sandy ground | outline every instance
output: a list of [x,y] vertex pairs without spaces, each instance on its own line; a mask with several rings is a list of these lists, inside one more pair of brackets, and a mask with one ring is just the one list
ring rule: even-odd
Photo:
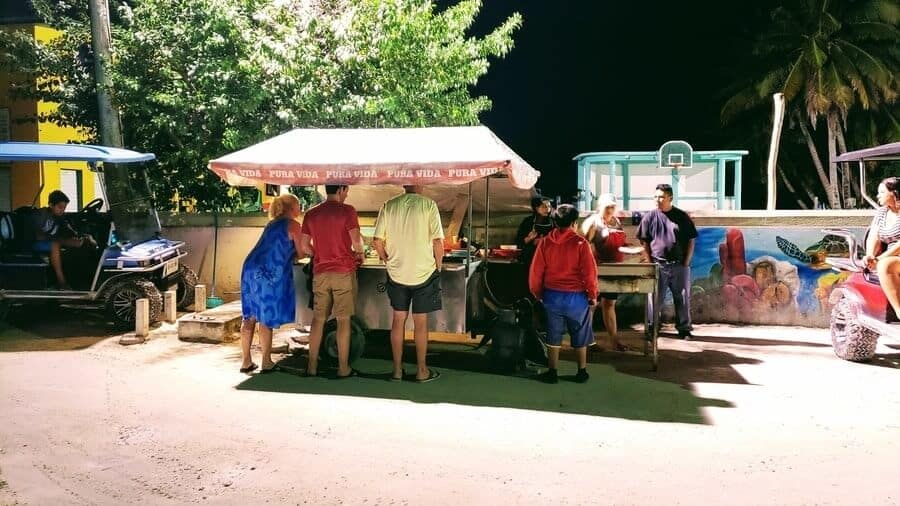
[[[900,502],[900,486],[894,476],[900,456],[900,348],[879,344],[879,358],[870,364],[843,363],[832,355],[825,330],[799,328],[698,326],[695,342],[661,339],[661,370],[653,375],[642,360],[603,355],[592,366],[591,390],[576,384],[545,385],[525,379],[482,375],[463,402],[419,401],[414,389],[436,388],[438,384],[410,385],[360,378],[340,381],[341,395],[303,393],[303,382],[337,382],[272,373],[265,381],[238,373],[238,346],[182,343],[166,328],[145,344],[123,348],[104,328],[70,315],[23,331],[3,326],[0,339],[0,504],[15,504],[495,504],[895,504]],[[578,405],[619,406],[600,415],[575,414],[560,401],[560,411],[496,407],[486,392],[506,381],[545,399],[560,396]],[[407,399],[386,394],[393,387],[411,393]],[[451,381],[455,371],[444,367],[442,381]]]

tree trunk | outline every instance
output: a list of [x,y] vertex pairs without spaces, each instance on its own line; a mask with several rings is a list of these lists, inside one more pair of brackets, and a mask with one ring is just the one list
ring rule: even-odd
[[795,110],[794,114],[803,134],[819,179],[826,193],[830,207],[836,209],[840,208],[839,198],[836,189],[836,185],[832,185],[825,171],[813,139],[810,133],[805,119],[799,110]]
[[[858,204],[862,202],[862,192],[860,186],[861,182],[853,177],[855,167],[852,164],[846,163],[843,166],[843,170],[847,178],[851,183],[851,188],[853,192],[853,196],[857,199]],[[838,127],[835,132],[836,134],[838,153],[843,154],[848,151],[843,130],[843,129],[838,122]]]
[[[798,205],[801,209],[807,210],[810,208],[797,192],[786,176],[782,170],[778,170],[778,174],[783,183],[790,193],[794,196],[796,201]],[[807,188],[808,195],[812,201],[812,198],[811,194]]]
[[842,163],[841,177],[838,179],[838,168],[837,163],[833,161],[837,156],[837,132],[841,129],[837,112],[833,109],[828,112],[826,117],[828,138],[829,166],[829,175],[832,182],[837,185],[839,181],[839,193],[842,205],[841,208],[845,208],[850,197],[851,199],[851,184],[852,176],[847,165]]

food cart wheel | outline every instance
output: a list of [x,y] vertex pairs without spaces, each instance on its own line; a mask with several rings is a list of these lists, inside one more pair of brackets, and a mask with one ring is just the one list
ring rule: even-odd
[[[336,365],[338,356],[336,339],[337,323],[337,319],[331,319],[326,322],[323,331],[323,341],[319,355],[321,360],[328,364]],[[365,349],[366,339],[364,327],[356,318],[351,318],[351,331],[350,342],[349,363],[352,364],[361,357]]]

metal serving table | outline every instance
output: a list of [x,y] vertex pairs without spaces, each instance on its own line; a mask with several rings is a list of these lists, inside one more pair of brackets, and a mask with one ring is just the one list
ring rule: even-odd
[[[434,332],[467,333],[467,282],[481,262],[475,259],[467,263],[451,263],[445,260],[441,273],[442,303],[444,309],[428,314],[428,330]],[[357,270],[358,289],[356,301],[356,317],[369,329],[390,329],[392,321],[392,310],[385,290],[386,272],[384,264],[377,260],[368,259]],[[296,322],[302,325],[309,325],[312,320],[312,311],[309,307],[310,291],[308,287],[309,277],[304,271],[302,263],[294,266],[294,281],[296,300]],[[412,330],[413,326],[412,317],[407,322],[407,329]]]
[[651,358],[653,371],[658,370],[658,349],[657,345],[659,314],[659,299],[658,290],[659,266],[654,263],[600,263],[597,268],[598,274],[598,285],[600,293],[643,293],[647,295],[647,304],[645,318],[645,337],[643,351],[644,355]]

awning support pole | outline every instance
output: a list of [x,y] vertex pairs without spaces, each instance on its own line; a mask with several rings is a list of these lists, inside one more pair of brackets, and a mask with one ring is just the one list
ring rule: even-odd
[[490,241],[489,225],[490,213],[490,176],[485,179],[485,229],[484,238],[485,258],[489,255]]
[[468,240],[466,246],[466,277],[469,277],[471,256],[469,245],[472,240],[472,215],[473,211],[472,194],[472,184],[471,181],[468,185],[468,206],[467,229],[467,238]]

